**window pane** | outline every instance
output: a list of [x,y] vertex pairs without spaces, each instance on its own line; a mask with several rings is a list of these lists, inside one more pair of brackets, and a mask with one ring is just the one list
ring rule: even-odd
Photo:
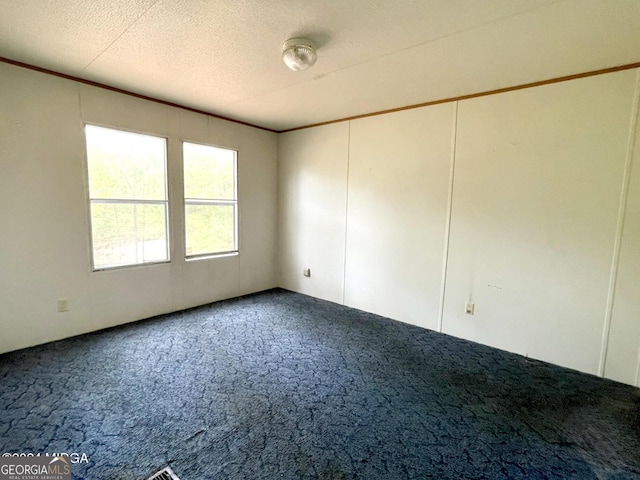
[[236,151],[209,146],[187,143],[183,143],[185,197],[196,199],[214,199],[235,200],[235,175]]
[[91,208],[93,240],[94,266],[96,268],[136,264],[168,260],[166,232],[166,204],[110,204],[92,203]]
[[185,205],[186,249],[187,256],[225,252],[236,250],[235,239],[235,217],[234,206],[228,205]]
[[86,130],[87,154],[89,173],[89,189],[91,199],[131,199],[166,200],[166,176],[165,172],[166,156],[166,142],[164,138],[149,136],[87,125]]

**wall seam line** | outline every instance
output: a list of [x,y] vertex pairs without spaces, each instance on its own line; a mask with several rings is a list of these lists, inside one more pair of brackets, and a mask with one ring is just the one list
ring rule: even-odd
[[631,114],[628,140],[625,157],[625,162],[618,211],[616,230],[612,260],[610,272],[608,292],[601,343],[601,347],[598,371],[599,377],[604,377],[605,366],[608,353],[608,345],[615,298],[620,258],[620,254],[625,216],[628,202],[630,179],[634,153],[635,140],[640,98],[640,68],[636,72],[636,79]]
[[458,107],[459,103],[457,100],[454,104],[452,124],[453,129],[451,142],[450,165],[446,219],[445,222],[445,231],[443,259],[440,297],[439,312],[437,326],[437,331],[442,333],[446,288],[446,281],[448,266],[451,228],[455,166],[457,137]]
[[347,260],[347,250],[348,228],[349,191],[350,169],[350,154],[351,132],[351,121],[348,122],[347,139],[347,159],[346,182],[345,209],[345,218],[344,223],[345,227],[344,236],[344,248],[343,253],[344,257],[343,262],[343,274],[342,297],[342,304],[345,305],[346,291]]
[[[634,137],[634,141],[631,148],[631,153],[630,178],[633,171],[633,162],[635,154],[636,137],[639,127],[638,122],[640,115],[640,67],[637,71],[636,81],[635,114],[635,128],[632,133]],[[640,388],[640,338],[638,338],[638,351],[636,372],[635,385]],[[629,178],[629,183],[631,180]],[[629,190],[629,186],[627,190]]]

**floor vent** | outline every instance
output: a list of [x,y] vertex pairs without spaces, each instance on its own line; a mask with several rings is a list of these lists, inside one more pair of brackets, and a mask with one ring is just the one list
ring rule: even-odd
[[180,480],[172,470],[170,467],[167,467],[162,470],[154,474],[146,480]]

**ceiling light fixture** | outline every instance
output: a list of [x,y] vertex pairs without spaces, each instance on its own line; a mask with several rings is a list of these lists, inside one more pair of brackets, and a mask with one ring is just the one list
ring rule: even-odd
[[283,45],[283,60],[289,69],[296,71],[302,71],[307,69],[314,65],[317,59],[317,56],[315,48],[311,41],[303,38],[295,38],[286,41]]

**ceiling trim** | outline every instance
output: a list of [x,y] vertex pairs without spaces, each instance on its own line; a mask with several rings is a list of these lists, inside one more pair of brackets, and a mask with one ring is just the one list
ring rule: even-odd
[[4,63],[35,71],[69,80],[123,94],[145,100],[181,109],[235,123],[263,130],[274,133],[279,133],[278,131],[232,118],[227,117],[210,112],[164,100],[133,92],[101,83],[62,73],[3,57],[0,57],[0,63]]
[[321,126],[391,113],[412,109],[469,99],[498,94],[535,87],[557,83],[615,72],[633,69],[640,68],[640,62],[628,64],[576,74],[553,78],[545,80],[485,91],[460,96],[437,100],[379,111],[328,121],[277,131],[277,133],[286,133]]
[[437,100],[358,115],[322,122],[281,130],[275,130],[195,108],[156,98],[93,81],[51,70],[3,57],[0,57],[0,63],[4,63],[50,75],[145,100],[181,109],[235,123],[274,133],[286,133],[321,126],[391,113],[440,104],[498,94],[530,88],[594,76],[621,71],[640,68],[640,62],[633,63],[575,74],[507,87]]

